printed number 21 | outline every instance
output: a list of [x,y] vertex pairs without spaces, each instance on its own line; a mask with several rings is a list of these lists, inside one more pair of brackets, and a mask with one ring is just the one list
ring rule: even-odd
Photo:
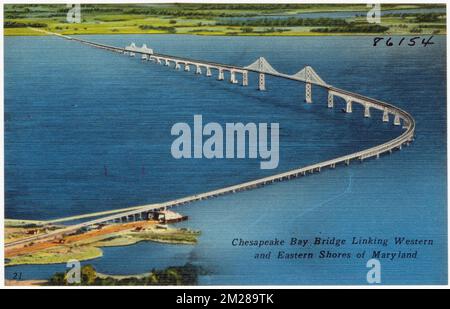
[[13,280],[22,280],[22,272],[14,272],[13,275]]

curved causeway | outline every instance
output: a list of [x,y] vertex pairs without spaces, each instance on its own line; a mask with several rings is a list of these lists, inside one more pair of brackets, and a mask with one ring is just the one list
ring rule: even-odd
[[5,247],[10,248],[20,245],[24,245],[37,240],[42,240],[70,233],[84,227],[102,223],[113,223],[141,219],[146,213],[181,205],[222,195],[256,188],[272,183],[291,179],[307,175],[309,173],[319,172],[324,168],[334,168],[340,164],[349,165],[351,161],[356,160],[362,161],[369,158],[378,157],[384,153],[400,149],[414,140],[415,126],[415,120],[409,113],[391,104],[355,93],[334,87],[324,82],[312,68],[307,66],[294,75],[287,75],[278,72],[262,57],[247,67],[241,67],[180,57],[154,53],[148,46],[136,47],[134,43],[124,48],[116,47],[53,33],[48,33],[70,40],[98,48],[133,56],[140,53],[142,60],[151,61],[168,66],[172,64],[175,69],[180,69],[183,65],[185,71],[190,71],[191,66],[196,68],[195,74],[202,74],[202,69],[206,70],[206,76],[212,76],[212,70],[218,71],[218,80],[224,80],[224,71],[230,72],[230,82],[234,84],[238,83],[236,76],[242,74],[242,86],[248,86],[248,72],[258,73],[259,77],[259,90],[265,90],[265,75],[269,75],[305,83],[306,103],[312,103],[312,85],[324,88],[328,91],[328,108],[334,108],[334,95],[342,98],[346,101],[345,112],[352,113],[352,104],[361,104],[364,108],[364,117],[370,117],[370,110],[375,109],[383,112],[383,122],[389,122],[392,114],[394,125],[402,126],[404,131],[400,136],[376,146],[332,159],[274,175],[211,191],[161,203],[133,207],[52,220],[46,223],[64,222],[84,218],[103,217],[78,224],[69,226],[63,229],[5,244]]

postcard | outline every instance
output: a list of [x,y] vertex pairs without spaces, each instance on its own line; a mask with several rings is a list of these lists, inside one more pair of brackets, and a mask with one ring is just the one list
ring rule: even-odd
[[412,4],[236,3],[162,3],[70,4],[8,3],[3,5],[4,213],[4,280],[6,286],[313,286],[446,285],[448,281],[447,188],[447,71],[446,4],[425,2]]

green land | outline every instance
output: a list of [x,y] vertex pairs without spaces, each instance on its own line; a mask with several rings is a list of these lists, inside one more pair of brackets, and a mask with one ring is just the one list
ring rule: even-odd
[[[446,34],[446,14],[429,12],[409,13],[407,9],[418,9],[445,8],[443,4],[382,4],[382,10],[407,10],[401,13],[392,13],[382,16],[380,24],[371,24],[367,22],[365,14],[368,10],[367,5],[351,4],[150,4],[86,4],[81,6],[81,23],[67,23],[66,18],[68,9],[65,5],[21,4],[5,4],[4,9],[4,35],[46,35],[35,31],[31,27],[38,28],[61,34],[178,34],[205,35],[278,35],[289,36],[312,35],[344,35],[373,34],[396,35],[421,34]],[[318,12],[336,12],[339,11],[362,11],[359,16],[346,19],[326,18],[299,18],[294,14]],[[271,15],[287,16],[287,18],[270,18]]]
[[201,267],[188,263],[182,266],[171,266],[164,269],[152,269],[148,272],[142,274],[130,275],[111,275],[99,273],[92,265],[85,265],[80,268],[80,282],[76,283],[69,283],[68,276],[68,272],[61,272],[53,274],[48,280],[6,280],[5,284],[9,286],[97,286],[122,286],[127,285],[138,286],[155,285],[153,286],[172,285],[197,285],[199,275],[205,275],[209,273]]
[[[200,232],[187,229],[171,228],[160,229],[156,226],[151,226],[139,231],[133,230],[126,230],[93,237],[89,237],[72,243],[63,244],[34,252],[8,257],[5,264],[8,266],[27,264],[49,264],[64,263],[72,259],[83,261],[101,257],[103,254],[101,247],[124,246],[135,244],[142,241],[150,241],[173,244],[190,245],[196,244]],[[17,228],[7,228],[6,233],[7,238],[14,238],[10,234],[18,233]],[[19,233],[23,233],[22,228]]]
[[134,285],[133,286],[139,285],[143,286],[148,285],[155,285],[159,286],[164,285],[198,285],[198,276],[207,273],[202,268],[188,263],[188,264],[181,266],[172,266],[161,270],[153,269],[149,272],[144,274],[121,276],[117,276],[102,274],[97,272],[94,267],[90,265],[86,265],[81,268],[80,282],[76,284],[69,284],[67,278],[67,273],[55,273],[48,281],[40,283],[40,285],[55,286],[69,285],[92,286]]

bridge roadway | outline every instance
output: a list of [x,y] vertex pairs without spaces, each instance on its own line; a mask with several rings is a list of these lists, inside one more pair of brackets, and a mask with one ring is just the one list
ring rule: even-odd
[[[116,213],[103,217],[78,224],[72,225],[65,228],[44,234],[34,236],[6,244],[4,245],[7,249],[22,245],[22,246],[30,243],[58,237],[92,225],[126,220],[135,218],[147,212],[165,210],[169,208],[184,205],[193,202],[203,200],[241,191],[258,188],[266,185],[299,177],[314,173],[319,172],[324,168],[330,168],[334,169],[337,165],[342,164],[349,165],[352,160],[362,160],[374,157],[378,158],[381,154],[402,148],[402,145],[411,143],[414,139],[415,127],[415,120],[409,113],[391,104],[355,93],[337,88],[329,85],[318,85],[325,88],[333,93],[340,95],[345,98],[351,98],[355,100],[355,103],[368,104],[373,108],[393,114],[402,120],[405,131],[399,136],[389,141],[379,145],[343,156],[274,175],[203,193],[193,195],[165,202],[128,208],[120,213]],[[63,36],[64,38],[81,42],[90,45],[114,51],[125,51],[125,49],[91,42],[74,38]],[[220,64],[214,64],[223,67],[239,69],[244,68]],[[189,61],[185,58],[169,56],[173,58]],[[94,216],[88,214],[79,216],[85,218]],[[60,222],[65,221],[63,218],[52,222]],[[212,62],[205,62],[203,63],[213,64]],[[121,211],[119,210],[113,210],[112,212]],[[284,76],[277,77],[288,78]]]
[[[222,69],[241,73],[247,71],[257,73],[261,73],[261,71],[255,69],[251,69],[238,66],[208,61],[203,60],[199,60],[183,57],[164,54],[158,53],[148,53],[135,50],[133,52],[138,54],[145,55],[150,58],[162,58],[163,60],[168,59],[169,61],[176,62],[184,64],[197,65],[197,64],[204,67],[209,67],[217,70]],[[107,45],[67,36],[63,35],[58,35],[64,38],[75,41],[98,48],[121,53],[129,52],[131,51],[124,48]],[[278,73],[264,72],[262,73],[276,77],[279,77],[296,81],[304,81],[290,75]],[[325,86],[310,80],[310,83],[314,84],[321,87]]]

